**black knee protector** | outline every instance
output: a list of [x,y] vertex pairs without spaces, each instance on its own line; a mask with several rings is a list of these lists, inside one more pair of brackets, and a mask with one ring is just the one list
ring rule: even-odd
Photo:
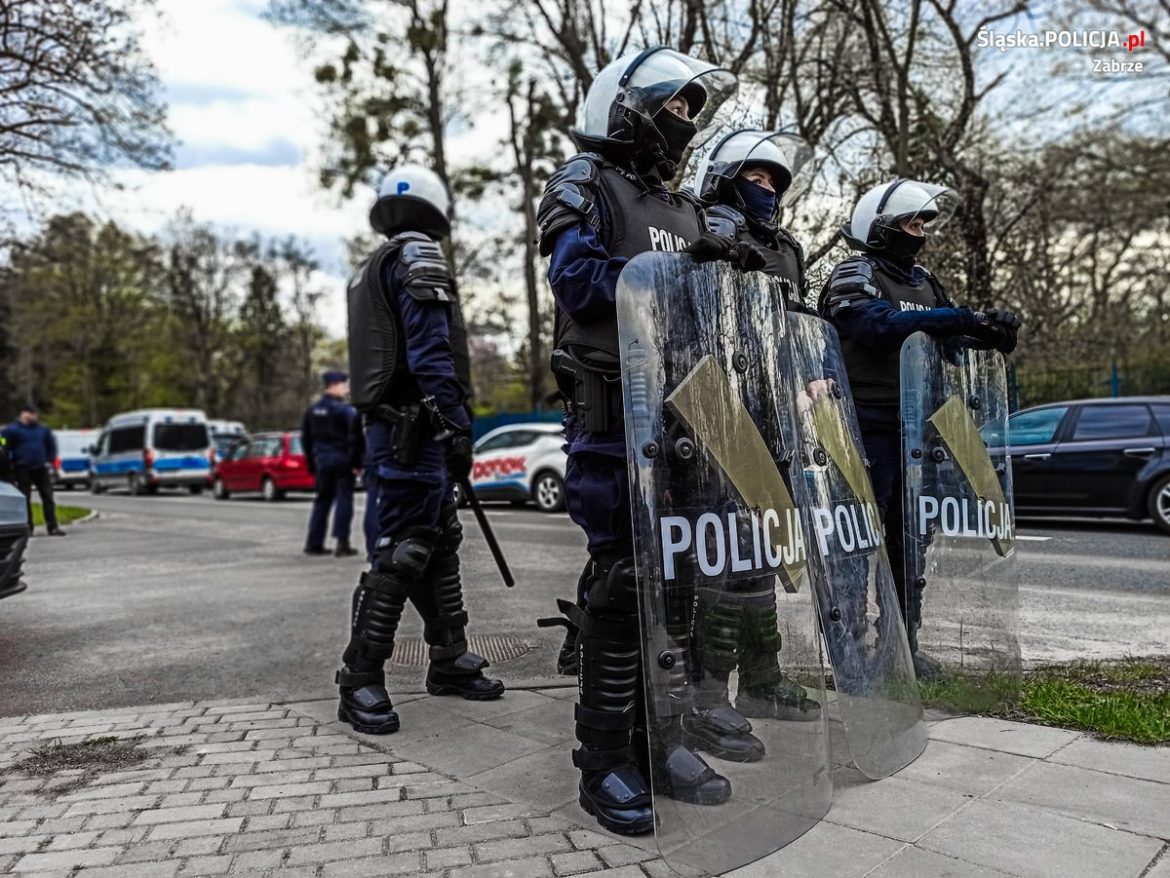
[[383,663],[392,657],[397,629],[412,583],[392,573],[368,572],[362,574],[353,596],[350,640],[342,658],[347,666],[361,666],[362,670],[380,669]]
[[408,528],[400,537],[384,538],[379,541],[379,551],[377,572],[392,575],[412,583],[421,579],[435,552],[440,533],[435,530],[427,528]]
[[739,640],[741,652],[776,654],[780,651],[782,644],[781,636],[779,632],[776,596],[776,577],[764,577],[746,582],[739,593],[742,602],[743,612]]
[[716,588],[701,588],[696,591],[695,616],[693,622],[695,661],[701,669],[718,677],[727,677],[737,666],[743,611],[742,596],[738,593]]

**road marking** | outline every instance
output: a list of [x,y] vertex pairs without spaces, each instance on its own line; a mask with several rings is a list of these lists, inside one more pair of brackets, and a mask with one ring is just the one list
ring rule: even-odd
[[1032,541],[1039,542],[1050,541],[1053,537],[1045,536],[1032,536],[1020,535],[1016,534],[1015,539],[1021,541]]

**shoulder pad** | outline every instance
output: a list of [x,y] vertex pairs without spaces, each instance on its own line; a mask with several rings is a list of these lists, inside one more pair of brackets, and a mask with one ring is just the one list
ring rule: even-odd
[[537,241],[541,255],[548,256],[551,252],[556,235],[565,229],[583,221],[589,223],[596,231],[600,226],[600,217],[596,210],[597,184],[603,160],[599,155],[592,153],[581,153],[571,158],[553,173],[546,185],[537,213],[538,235]]
[[799,242],[789,231],[782,227],[777,226],[777,239],[789,247],[795,252],[802,267],[804,263],[804,253],[803,248]]
[[454,284],[448,264],[438,243],[423,235],[408,233],[412,238],[403,242],[398,257],[398,269],[403,291],[418,301],[452,302],[455,298]]
[[747,230],[747,224],[746,217],[739,211],[727,205],[718,204],[705,209],[704,213],[706,228],[710,232],[734,239]]
[[874,278],[872,264],[863,257],[853,256],[839,263],[833,270],[821,294],[819,305],[821,313],[829,317],[834,317],[842,310],[849,308],[869,299],[880,298],[881,292]]

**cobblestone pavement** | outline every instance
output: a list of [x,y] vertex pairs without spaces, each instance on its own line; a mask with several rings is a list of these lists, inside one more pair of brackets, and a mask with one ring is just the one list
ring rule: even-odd
[[[284,706],[230,701],[207,701],[98,712],[0,718],[0,871],[28,876],[69,875],[106,878],[279,874],[282,878],[393,875],[438,875],[465,878],[589,875],[635,878],[667,874],[665,867],[648,852],[524,805],[514,804],[340,734]],[[34,747],[50,742],[69,744],[95,739],[130,739],[147,757],[130,769],[97,774],[81,769],[64,769],[36,777],[17,766]]]
[[[658,878],[671,874],[649,838],[626,840],[594,830],[575,802],[575,774],[567,764],[573,687],[511,691],[503,700],[478,704],[406,692],[394,696],[404,721],[400,733],[382,738],[356,735],[334,719],[334,700],[277,705],[249,700],[192,702],[102,711],[0,718],[0,874],[147,878],[215,875],[332,878],[336,876],[433,875],[449,878],[557,878],[570,875]],[[784,848],[726,876],[739,878],[1170,878],[1170,749],[1101,742],[1077,732],[984,718],[955,718],[931,721],[927,752],[892,778],[871,783],[846,764],[835,767],[833,807],[819,824]],[[65,766],[60,755],[83,743],[83,760]]]

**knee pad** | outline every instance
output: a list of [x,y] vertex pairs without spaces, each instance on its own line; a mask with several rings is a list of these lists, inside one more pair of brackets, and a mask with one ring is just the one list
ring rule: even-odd
[[637,580],[633,556],[627,556],[608,563],[603,560],[594,560],[593,570],[584,590],[590,614],[599,617],[610,615],[629,615],[637,613]]
[[421,578],[426,570],[435,551],[438,535],[435,530],[427,528],[410,528],[400,537],[380,541],[378,555],[377,572],[394,576],[413,582]]
[[377,665],[392,657],[397,629],[411,585],[410,581],[389,573],[369,572],[362,575],[353,597],[350,640],[343,657],[345,664],[351,665],[363,658]]

